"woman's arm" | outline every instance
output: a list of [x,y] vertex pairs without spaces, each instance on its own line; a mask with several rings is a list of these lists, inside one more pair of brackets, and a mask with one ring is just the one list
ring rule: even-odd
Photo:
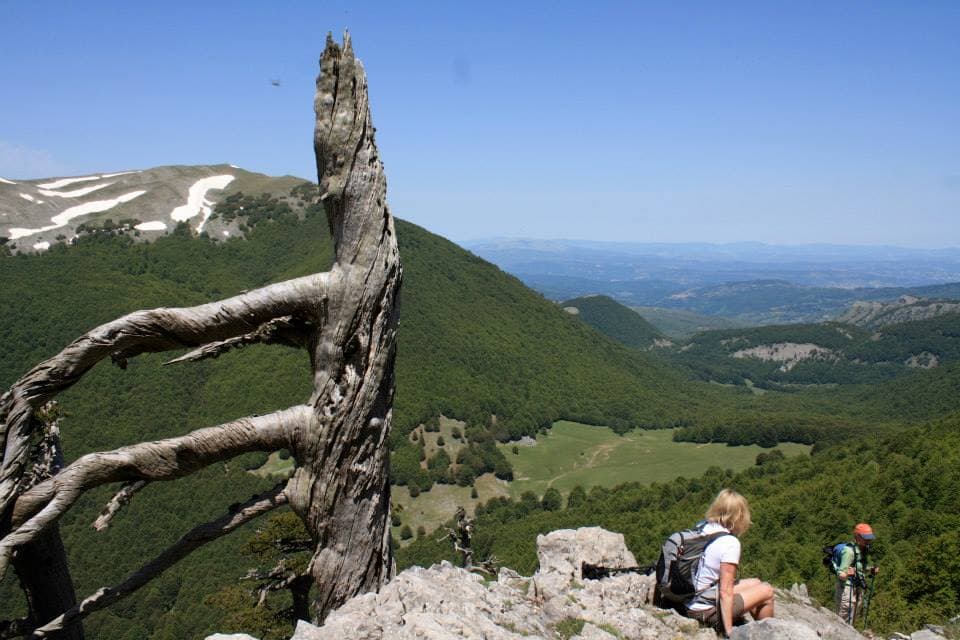
[[718,597],[719,601],[722,623],[724,632],[727,636],[731,633],[733,625],[734,595],[734,586],[737,570],[737,564],[722,562],[720,565],[720,576]]

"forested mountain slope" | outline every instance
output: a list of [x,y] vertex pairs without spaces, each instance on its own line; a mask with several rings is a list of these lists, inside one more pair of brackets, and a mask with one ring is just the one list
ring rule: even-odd
[[[395,406],[395,447],[409,446],[405,434],[419,422],[440,412],[469,420],[485,432],[503,438],[534,432],[562,416],[619,427],[664,426],[707,405],[679,374],[602,336],[498,269],[416,226],[398,222],[397,227],[405,270]],[[210,237],[195,237],[185,224],[152,243],[134,243],[129,232],[111,228],[82,233],[72,247],[56,243],[41,254],[0,257],[0,384],[6,387],[21,374],[97,324],[141,308],[198,304],[268,283],[328,269],[331,253],[325,216],[314,206],[299,214],[271,198],[249,199],[239,195],[213,214],[228,219],[243,205],[247,238],[216,242]],[[133,359],[125,371],[102,363],[61,398],[63,442],[68,459],[138,441],[168,437],[244,415],[262,413],[303,401],[311,387],[304,355],[281,347],[252,347],[218,359],[165,368],[159,355]],[[261,465],[264,456],[253,454],[174,483],[157,483],[140,494],[105,533],[94,533],[89,525],[111,494],[109,487],[86,495],[61,522],[80,596],[117,581],[184,532],[184,523],[206,520],[270,483],[243,470]],[[245,572],[235,559],[242,534],[210,545],[121,605],[88,619],[89,638],[184,638],[215,627],[221,614],[203,599]],[[2,585],[0,617],[12,613],[21,603],[9,576]]]
[[627,346],[642,349],[650,348],[658,341],[665,342],[664,337],[656,328],[636,312],[607,296],[599,295],[573,299],[560,303],[564,310],[578,317],[602,333]]
[[834,322],[817,324],[783,325],[743,329],[708,331],[695,335],[685,342],[655,352],[671,362],[687,368],[701,379],[733,384],[751,383],[764,388],[790,388],[803,385],[870,383],[891,379],[916,369],[929,369],[960,359],[960,314],[949,313],[930,318],[893,324],[874,330]]

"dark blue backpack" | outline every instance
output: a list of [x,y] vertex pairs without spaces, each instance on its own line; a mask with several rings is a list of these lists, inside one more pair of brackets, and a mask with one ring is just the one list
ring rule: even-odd
[[836,574],[842,558],[842,553],[847,546],[852,546],[850,542],[841,542],[827,545],[822,548],[823,556],[822,561],[823,565],[833,573]]

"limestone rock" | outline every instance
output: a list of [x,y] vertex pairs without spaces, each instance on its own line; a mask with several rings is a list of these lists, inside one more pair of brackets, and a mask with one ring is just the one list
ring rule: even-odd
[[775,619],[796,622],[814,631],[818,637],[824,640],[858,640],[864,637],[852,627],[848,625],[835,613],[826,608],[814,606],[808,596],[803,595],[806,590],[806,588],[787,591],[775,589]]
[[945,640],[945,637],[941,634],[927,628],[913,632],[910,636],[910,640]]
[[820,640],[817,632],[800,622],[776,618],[772,618],[740,626],[735,628],[730,635],[730,640]]
[[[635,559],[626,547],[622,536],[595,527],[576,530],[565,530],[538,537],[540,567],[533,577],[524,577],[509,569],[501,569],[494,581],[445,562],[428,568],[414,567],[399,574],[378,593],[369,593],[354,598],[328,616],[322,628],[300,621],[292,640],[452,640],[456,639],[497,640],[555,640],[559,629],[581,628],[573,640],[661,640],[717,640],[716,633],[671,610],[661,610],[651,605],[654,577],[630,573],[594,580],[581,578],[580,568],[582,561],[609,567],[635,567]],[[862,636],[831,612],[813,605],[804,587],[796,585],[788,591],[776,590],[776,618],[739,626],[732,637],[742,640],[864,640]],[[223,640],[234,636],[218,636]],[[247,635],[236,639],[249,640]]]
[[539,568],[534,580],[537,594],[544,599],[553,598],[565,592],[571,584],[580,582],[582,578],[581,566],[584,562],[611,568],[623,568],[636,566],[636,560],[625,544],[623,534],[610,532],[599,527],[585,527],[574,530],[568,529],[558,530],[537,537],[537,551]]

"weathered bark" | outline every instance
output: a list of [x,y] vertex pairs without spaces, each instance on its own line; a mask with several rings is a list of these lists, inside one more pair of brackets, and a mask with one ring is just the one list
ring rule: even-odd
[[[335,245],[335,263],[330,271],[275,284],[228,299],[190,308],[137,311],[92,330],[18,380],[0,399],[0,576],[16,553],[54,533],[57,520],[88,489],[108,483],[126,483],[97,522],[104,525],[145,482],[178,478],[209,464],[250,451],[288,448],[297,464],[283,497],[303,520],[316,548],[309,567],[317,595],[312,604],[312,618],[318,622],[352,595],[377,588],[389,578],[392,565],[389,536],[388,439],[392,416],[398,295],[402,273],[392,218],[386,205],[386,180],[373,137],[364,72],[346,35],[342,51],[328,35],[317,82],[315,146],[320,189]],[[43,404],[78,381],[93,366],[109,356],[121,368],[135,355],[187,347],[195,349],[170,363],[209,359],[253,342],[307,348],[315,388],[307,404],[266,416],[246,418],[179,437],[84,456],[36,486],[24,486],[37,413]],[[98,593],[74,608],[72,590],[45,603],[45,611],[67,612],[38,633],[51,632],[126,594],[197,546],[193,538],[180,543],[118,587]],[[205,524],[201,538],[213,528],[218,536],[234,528],[232,521]],[[298,587],[301,600],[308,589]]]
[[[29,628],[57,616],[65,609],[76,605],[76,597],[74,587],[58,527],[52,526],[44,530],[37,539],[20,547],[13,564],[15,572],[27,599],[29,614]],[[59,633],[55,637],[59,640],[82,640],[84,636],[82,626],[78,623],[67,623],[58,628]]]
[[301,517],[318,546],[309,566],[315,582],[314,622],[322,622],[327,613],[358,593],[374,590],[391,577],[392,557],[389,536],[388,436],[392,419],[393,377],[401,269],[392,217],[386,205],[386,180],[377,150],[367,100],[366,78],[361,64],[355,59],[349,37],[345,37],[343,51],[328,37],[317,82],[315,146],[321,194],[335,243],[335,262],[330,277],[343,285],[330,292],[327,308],[313,351],[314,391],[310,401],[317,420],[296,436],[291,451],[299,462],[287,491],[293,508]]
[[[74,606],[76,602],[74,587],[58,527],[52,526],[46,528],[32,541],[20,547],[13,563],[16,574],[27,600],[28,614],[22,630],[32,629],[41,621],[54,617],[66,608]],[[64,463],[60,441],[59,420],[60,411],[55,402],[50,402],[34,415],[42,427],[42,438],[32,453],[30,473],[22,478],[20,483],[21,491],[28,490],[55,475],[62,469]],[[68,624],[63,626],[57,636],[58,640],[83,640],[84,634],[81,624]]]

